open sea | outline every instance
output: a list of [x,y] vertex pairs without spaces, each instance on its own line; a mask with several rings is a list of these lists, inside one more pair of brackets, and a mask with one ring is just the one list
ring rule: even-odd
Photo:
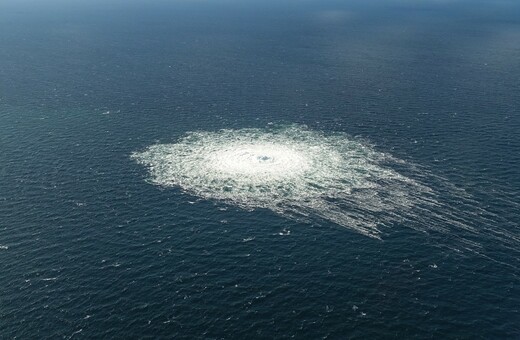
[[520,2],[515,0],[404,0],[344,1],[132,0],[128,1],[0,0],[0,339],[158,339],[162,338],[247,339],[520,339]]

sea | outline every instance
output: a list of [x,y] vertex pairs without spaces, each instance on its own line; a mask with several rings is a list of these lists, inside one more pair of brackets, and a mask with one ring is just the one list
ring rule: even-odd
[[0,339],[520,339],[520,2],[515,0],[277,0],[105,0],[1,0],[0,9]]

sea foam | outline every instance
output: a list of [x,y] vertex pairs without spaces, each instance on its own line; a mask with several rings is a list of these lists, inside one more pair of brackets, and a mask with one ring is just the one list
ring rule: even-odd
[[149,168],[152,183],[167,187],[179,187],[191,194],[208,199],[219,200],[248,209],[261,208],[269,209],[279,214],[295,218],[320,217],[371,237],[379,237],[381,226],[392,224],[418,203],[427,204],[431,189],[411,178],[407,177],[392,169],[392,164],[402,162],[342,133],[328,135],[297,125],[267,129],[222,130],[215,132],[191,132],[175,143],[153,145],[141,152],[134,153],[132,157]]
[[[370,144],[343,133],[324,133],[299,125],[246,129],[190,132],[174,143],[153,145],[131,156],[149,169],[150,183],[165,187],[177,187],[192,195],[211,200],[215,200],[249,209],[265,208],[285,217],[308,221],[325,220],[370,237],[379,238],[396,226],[410,228],[421,231],[449,234],[451,239],[457,239],[461,249],[468,249],[478,252],[481,246],[477,240],[482,233],[497,239],[515,249],[519,238],[512,232],[497,229],[493,221],[475,221],[475,217],[483,212],[469,195],[451,185],[446,181],[410,163],[380,151]],[[448,194],[459,207],[454,207],[438,197]]]

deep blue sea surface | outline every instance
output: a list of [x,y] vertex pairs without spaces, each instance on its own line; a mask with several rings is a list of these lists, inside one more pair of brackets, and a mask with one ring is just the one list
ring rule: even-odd
[[[1,339],[158,338],[331,338],[512,339],[520,337],[520,2],[511,0],[271,1],[119,1],[5,0],[0,2],[0,335]],[[393,169],[433,190],[435,199],[430,205],[415,205],[413,219],[400,210],[372,209],[368,223],[393,218],[393,222],[381,225],[381,239],[368,237],[319,215],[305,220],[269,208],[248,208],[178,187],[155,185],[148,169],[131,156],[155,144],[176,143],[194,130],[218,134],[221,129],[262,131],[293,124],[326,136],[348,136],[376,151],[396,158]],[[356,213],[363,216],[364,206],[357,201]],[[346,204],[337,209],[347,213],[353,207]]]

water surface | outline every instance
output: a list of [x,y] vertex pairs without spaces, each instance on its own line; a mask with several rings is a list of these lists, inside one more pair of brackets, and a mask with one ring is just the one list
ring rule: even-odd
[[[226,1],[84,2],[7,0],[0,5],[0,282],[0,337],[11,338],[245,338],[515,338],[519,336],[520,117],[518,113],[520,85],[520,6],[514,1],[324,1],[244,2]],[[337,206],[342,212],[356,214],[378,224],[378,240],[316,213],[309,218],[295,218],[265,206],[247,206],[177,186],[159,186],[150,179],[150,171],[131,156],[155,145],[175,145],[192,133],[221,137],[222,131],[264,131],[294,125],[327,138],[345,138],[402,162],[379,164],[434,191],[435,205],[416,204],[425,197],[418,190],[414,208],[423,208],[416,219],[407,218],[405,209],[366,212],[369,206]]]

